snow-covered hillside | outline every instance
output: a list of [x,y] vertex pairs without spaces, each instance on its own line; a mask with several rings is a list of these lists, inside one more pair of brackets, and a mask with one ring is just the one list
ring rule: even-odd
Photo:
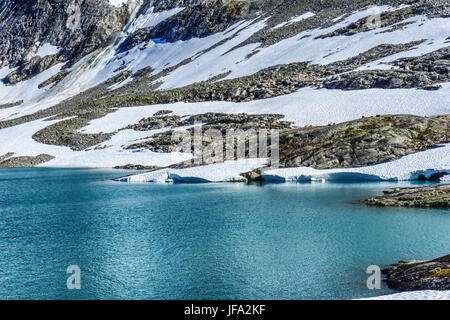
[[[8,166],[8,159],[49,155],[53,159],[36,165],[50,167],[109,167],[133,165],[166,167],[192,158],[190,153],[162,153],[142,148],[138,150],[130,149],[130,145],[150,140],[154,135],[174,129],[169,127],[149,130],[132,130],[131,126],[161,110],[170,110],[172,116],[184,117],[211,112],[237,114],[281,114],[295,126],[324,126],[377,115],[404,114],[431,116],[450,114],[449,59],[448,55],[450,22],[448,3],[437,1],[387,1],[381,5],[367,7],[356,3],[343,6],[310,7],[292,6],[293,11],[283,12],[239,1],[224,2],[214,1],[207,5],[168,6],[154,1],[108,1],[116,10],[127,8],[128,17],[122,31],[85,56],[78,58],[59,58],[65,50],[61,44],[35,41],[36,52],[21,63],[1,62],[0,67],[0,119],[0,165]],[[445,172],[450,170],[450,152],[446,144],[443,148],[425,150],[388,163],[356,168],[333,168],[323,171],[305,167],[281,169],[264,173],[266,178],[293,180],[304,178],[329,179],[333,177],[375,177],[379,179],[410,179],[422,172]],[[264,159],[241,166],[230,162],[217,169],[220,175],[209,178],[210,167],[186,173],[208,181],[236,180],[240,173],[257,169]],[[33,60],[41,67],[45,58],[58,57],[46,68],[34,74]],[[93,141],[76,146],[75,140],[87,138]],[[343,90],[330,86],[332,80],[347,89]],[[219,20],[209,17],[209,11],[222,16]],[[279,71],[279,65],[283,65],[285,74]],[[164,38],[152,38],[159,33]]]

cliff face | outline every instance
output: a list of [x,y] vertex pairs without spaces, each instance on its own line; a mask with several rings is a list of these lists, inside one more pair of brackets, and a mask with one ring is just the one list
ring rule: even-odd
[[[251,7],[248,2],[240,1],[235,1],[213,0],[206,3],[195,4],[193,1],[189,1],[190,5],[177,14],[161,22],[155,26],[140,29],[134,33],[123,42],[120,48],[121,52],[127,51],[143,42],[147,42],[153,39],[161,39],[168,42],[185,41],[194,38],[202,38],[218,32],[223,31],[238,21],[244,19],[248,19],[256,12],[252,12]],[[155,10],[159,10],[155,8],[167,8],[168,2],[163,2],[166,6],[157,5],[160,3],[154,3],[158,7],[151,7]]]
[[128,12],[125,6],[120,8],[110,5],[108,0],[3,0],[0,6],[0,68],[7,65],[11,68],[24,65],[32,61],[39,48],[39,44],[48,43],[61,49],[50,64],[69,60],[73,62],[91,52],[107,44],[113,37],[115,33],[121,31],[125,24]]

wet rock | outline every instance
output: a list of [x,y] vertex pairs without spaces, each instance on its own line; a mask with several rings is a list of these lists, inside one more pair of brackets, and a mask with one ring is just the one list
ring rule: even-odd
[[263,182],[266,180],[262,177],[263,169],[261,168],[259,168],[252,171],[245,173],[241,174],[241,176],[245,178],[247,182]]

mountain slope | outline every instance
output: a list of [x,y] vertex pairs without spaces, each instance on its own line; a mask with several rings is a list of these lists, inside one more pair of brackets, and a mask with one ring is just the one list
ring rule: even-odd
[[[449,6],[446,1],[373,1],[370,7],[366,1],[248,1],[130,1],[125,5],[104,0],[95,7],[91,1],[8,1],[0,5],[0,26],[7,31],[0,36],[0,135],[6,142],[0,146],[0,165],[7,166],[13,158],[22,157],[18,165],[110,167],[130,165],[166,167],[192,158],[190,153],[162,153],[143,147],[137,150],[129,147],[152,141],[152,135],[171,131],[175,125],[173,119],[211,112],[231,114],[280,114],[294,126],[321,126],[378,115],[401,114],[432,116],[449,114]],[[429,169],[445,173],[450,167],[450,159],[446,148],[439,148],[444,158],[413,167],[401,177],[417,177],[417,172]],[[386,144],[388,158],[356,159],[360,166],[369,166],[405,155],[396,153],[396,145]],[[159,125],[135,129],[142,118],[150,118]],[[426,155],[435,144],[413,149]],[[74,12],[80,13],[76,29],[71,24]],[[173,111],[170,115],[154,116],[160,109]],[[412,135],[416,129],[412,126],[400,129]],[[291,152],[301,157],[299,149],[290,144]],[[424,146],[423,136],[417,136],[416,144]],[[395,125],[393,131],[385,136],[401,134]],[[263,119],[257,117],[255,128],[261,127]],[[340,169],[329,165],[321,169]],[[394,173],[379,176],[399,177]],[[438,144],[449,142],[445,136]],[[24,33],[24,25],[33,26]]]

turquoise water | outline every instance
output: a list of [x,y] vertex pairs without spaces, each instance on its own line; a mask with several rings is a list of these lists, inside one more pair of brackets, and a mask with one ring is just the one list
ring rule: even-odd
[[[450,217],[448,210],[431,210],[364,207],[351,201],[376,195],[388,187],[403,185],[394,183],[266,184],[262,185],[228,184],[167,185],[147,184],[130,185],[108,181],[126,172],[114,171],[74,169],[7,169],[0,172],[0,299],[342,299],[366,297],[391,293],[388,289],[373,291],[366,289],[366,267],[375,264],[382,265],[402,259],[428,259],[448,254],[450,247]],[[68,290],[66,286],[68,265],[78,265],[81,269],[81,290]]]

